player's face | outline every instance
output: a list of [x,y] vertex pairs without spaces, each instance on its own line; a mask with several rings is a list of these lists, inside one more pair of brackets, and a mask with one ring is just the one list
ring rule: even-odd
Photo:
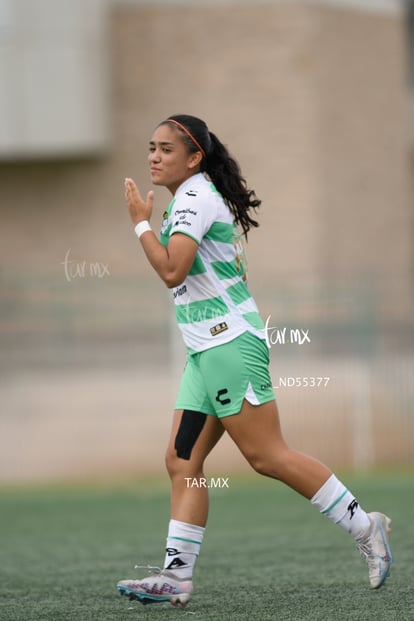
[[155,131],[149,145],[149,153],[148,157],[151,179],[153,184],[167,187],[173,195],[178,187],[187,179],[199,171],[199,165],[201,158],[200,152],[190,154],[180,136],[179,131],[168,125],[161,125]]

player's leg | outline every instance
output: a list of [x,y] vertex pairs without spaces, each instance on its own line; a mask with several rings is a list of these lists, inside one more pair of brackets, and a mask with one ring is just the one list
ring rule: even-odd
[[157,575],[143,580],[124,580],[117,584],[119,590],[144,602],[153,601],[169,601],[185,605],[190,598],[193,589],[192,578],[194,568],[203,538],[208,514],[208,490],[203,471],[204,460],[223,434],[224,429],[219,419],[215,416],[203,412],[214,412],[205,389],[204,379],[199,366],[199,355],[188,355],[187,361],[178,393],[169,442],[166,454],[166,465],[171,481],[171,517],[168,529],[166,553],[163,567]]
[[379,588],[387,576],[392,559],[387,536],[390,524],[389,518],[379,513],[368,514],[361,508],[353,495],[332,473],[328,468],[313,458],[291,449],[283,439],[276,402],[270,401],[261,405],[252,405],[245,400],[239,414],[222,418],[223,426],[235,442],[252,467],[261,474],[280,480],[310,500],[312,504],[330,519],[338,524],[353,536],[361,553],[368,563],[371,588]]
[[276,401],[270,401],[261,405],[251,405],[248,401],[244,400],[240,413],[234,416],[229,416],[221,419],[224,427],[252,467],[260,474],[283,481],[287,485],[310,500],[314,495],[330,477],[332,473],[328,468],[318,461],[289,447],[283,438],[277,409]]
[[169,601],[174,605],[179,604],[185,606],[189,600],[193,591],[193,572],[203,539],[208,513],[208,489],[203,467],[205,459],[222,435],[224,430],[220,420],[213,416],[190,410],[176,410],[174,415],[171,433],[166,455],[166,463],[171,481],[171,517],[168,530],[166,550],[163,568],[156,575],[140,580],[121,580],[117,586],[120,592],[145,603]]
[[205,527],[208,515],[208,490],[203,468],[206,457],[218,442],[224,431],[221,421],[217,417],[190,410],[175,410],[171,433],[166,455],[166,465],[171,481],[171,519],[190,523],[201,527]]

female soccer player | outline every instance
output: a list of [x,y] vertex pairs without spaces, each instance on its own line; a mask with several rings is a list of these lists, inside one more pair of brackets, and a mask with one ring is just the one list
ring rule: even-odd
[[264,325],[246,284],[246,262],[237,224],[246,238],[250,229],[259,225],[252,215],[261,202],[247,186],[237,163],[217,137],[209,131],[204,121],[189,115],[175,115],[161,122],[155,130],[149,144],[149,165],[152,184],[167,187],[173,197],[164,215],[159,240],[150,227],[154,193],[149,191],[144,201],[133,179],[125,179],[125,196],[131,219],[148,260],[158,275],[172,291],[177,321],[187,348],[187,360],[176,402],[171,435],[166,455],[166,463],[171,482],[171,510],[164,565],[155,575],[140,579],[121,580],[116,587],[120,592],[145,603],[168,601],[185,607],[193,592],[192,574],[202,542],[208,516],[208,489],[203,486],[188,486],[188,480],[203,480],[203,462],[226,430],[249,463],[260,474],[280,480],[305,497],[321,512],[352,535],[361,554],[367,561],[371,588],[379,588],[387,577],[392,559],[388,541],[391,519],[380,513],[366,513],[352,494],[327,467],[314,459],[290,448],[283,439],[275,398],[269,373],[269,353],[265,338]]

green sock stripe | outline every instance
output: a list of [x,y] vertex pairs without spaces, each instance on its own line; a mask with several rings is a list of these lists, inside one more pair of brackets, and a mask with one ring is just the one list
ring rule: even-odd
[[181,537],[177,537],[173,536],[171,537],[167,537],[170,539],[174,539],[187,542],[196,544],[201,545],[201,542],[199,541],[192,540]]
[[330,512],[342,499],[348,492],[347,488],[340,497],[330,506],[325,510],[321,512],[323,513],[321,514],[326,514]]

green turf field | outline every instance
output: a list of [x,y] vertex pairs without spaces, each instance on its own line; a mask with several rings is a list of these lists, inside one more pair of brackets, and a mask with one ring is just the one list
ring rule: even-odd
[[0,491],[0,576],[0,620],[5,621],[81,621],[168,620],[257,621],[414,620],[414,475],[388,475],[363,478],[342,477],[367,510],[379,509],[393,517],[392,548],[395,562],[386,586],[377,591],[369,590],[366,566],[359,556],[350,537],[315,511],[308,502],[280,484],[258,477],[245,480],[229,476],[229,489],[212,490],[210,520],[196,572],[196,594],[186,609],[175,609],[169,604],[142,605],[119,596],[115,588],[118,579],[134,576],[133,564],[162,564],[168,514],[168,488],[161,484],[140,483],[108,488],[91,487],[37,488]]

